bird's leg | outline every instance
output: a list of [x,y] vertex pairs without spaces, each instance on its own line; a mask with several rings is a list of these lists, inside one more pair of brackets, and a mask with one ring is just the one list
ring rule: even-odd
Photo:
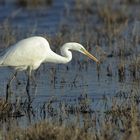
[[32,82],[34,85],[32,86],[36,87],[37,85],[35,76],[34,72],[32,72],[31,77]]
[[9,80],[6,87],[6,103],[8,100],[8,95],[9,95],[11,90],[10,89],[12,81],[16,78],[17,74],[17,70],[13,75],[11,79],[9,79]]
[[31,73],[31,69],[32,68],[28,67],[27,72],[27,77],[28,77],[27,81],[26,90],[28,98],[29,104],[31,102],[30,93],[30,87]]

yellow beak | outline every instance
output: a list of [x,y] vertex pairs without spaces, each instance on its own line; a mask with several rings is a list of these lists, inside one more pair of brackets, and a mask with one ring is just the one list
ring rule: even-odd
[[98,59],[91,54],[86,50],[83,50],[83,53],[93,60],[97,63],[100,63]]

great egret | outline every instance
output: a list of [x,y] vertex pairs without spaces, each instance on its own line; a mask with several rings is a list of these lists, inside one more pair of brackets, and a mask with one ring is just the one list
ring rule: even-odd
[[[65,43],[61,48],[61,52],[62,56],[57,54],[51,50],[48,42],[45,38],[38,36],[33,36],[35,37],[30,37],[22,40],[13,45],[4,52],[3,51],[0,55],[0,66],[5,66],[12,67],[17,71],[28,70],[28,76],[27,87],[26,89],[28,94],[31,74],[32,70],[36,70],[41,64],[42,63],[48,62],[57,63],[68,63],[72,58],[72,54],[70,50],[72,50],[77,51],[86,55],[93,60],[98,63],[100,62],[84,48],[81,44],[74,42]],[[9,83],[11,82],[13,78],[12,78]]]

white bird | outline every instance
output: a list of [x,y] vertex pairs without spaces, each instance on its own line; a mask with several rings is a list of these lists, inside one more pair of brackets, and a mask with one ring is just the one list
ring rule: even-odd
[[27,88],[29,85],[29,83],[32,70],[36,70],[41,64],[47,62],[58,63],[62,63],[64,64],[70,62],[72,58],[72,54],[70,50],[72,50],[77,51],[86,55],[92,59],[96,62],[99,63],[99,61],[84,48],[81,44],[74,42],[65,43],[61,48],[61,52],[62,56],[57,54],[51,50],[50,46],[48,42],[45,38],[38,36],[33,36],[35,37],[30,37],[22,40],[18,42],[10,47],[5,51],[0,54],[0,66],[6,66],[14,68],[17,71],[28,70],[28,79]]

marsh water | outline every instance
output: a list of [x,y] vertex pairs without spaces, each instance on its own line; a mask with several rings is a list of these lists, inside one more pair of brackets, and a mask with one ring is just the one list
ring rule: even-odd
[[[131,89],[131,87],[136,86],[139,91],[138,86],[132,80],[128,70],[127,69],[125,73],[125,77],[121,78],[119,75],[120,56],[115,57],[111,56],[112,49],[103,44],[102,47],[105,57],[104,61],[101,63],[99,69],[96,63],[82,55],[76,52],[73,52],[73,58],[71,62],[65,65],[61,64],[42,64],[38,70],[34,73],[36,81],[37,86],[35,87],[33,81],[32,84],[31,89],[32,107],[34,111],[33,116],[33,121],[37,121],[41,119],[42,115],[42,109],[45,105],[50,103],[54,103],[55,108],[60,108],[60,103],[66,105],[77,105],[80,98],[88,98],[88,103],[93,112],[94,111],[104,110],[102,101],[105,97],[110,98],[116,96],[121,90],[126,91]],[[67,25],[76,28],[76,22],[70,14],[71,10],[73,10],[74,1],[70,0],[53,0],[52,4],[47,6],[46,5],[42,5],[38,7],[33,7],[29,8],[20,6],[13,0],[9,0],[0,3],[0,20],[1,24],[6,23],[4,30],[1,26],[1,33],[5,34],[7,28],[10,33],[11,44],[7,40],[7,44],[2,43],[0,48],[9,47],[13,43],[19,40],[30,36],[37,35],[53,37],[59,34],[61,26]],[[9,100],[12,102],[25,102],[27,98],[26,90],[26,86],[27,78],[25,72],[19,72],[17,78],[12,82],[11,89],[11,93],[9,96]],[[6,91],[6,87],[8,80],[12,75],[13,71],[12,69],[0,67],[0,98],[5,98]],[[95,48],[96,48],[96,43],[94,43],[90,52],[100,59],[100,55]],[[27,122],[27,115],[21,111],[24,116],[18,119],[20,124],[27,126],[22,122]],[[59,53],[59,46],[57,46],[57,50],[51,41],[50,45],[53,50]],[[92,24],[98,24],[95,17],[93,17]],[[62,37],[63,42],[74,41],[74,38],[65,40],[64,41]],[[127,32],[128,28],[122,34],[127,34],[130,32]],[[130,23],[129,28],[132,28],[133,23]],[[16,36],[16,40],[11,38]],[[79,42],[82,41],[79,37]],[[58,44],[62,44],[58,42]]]

